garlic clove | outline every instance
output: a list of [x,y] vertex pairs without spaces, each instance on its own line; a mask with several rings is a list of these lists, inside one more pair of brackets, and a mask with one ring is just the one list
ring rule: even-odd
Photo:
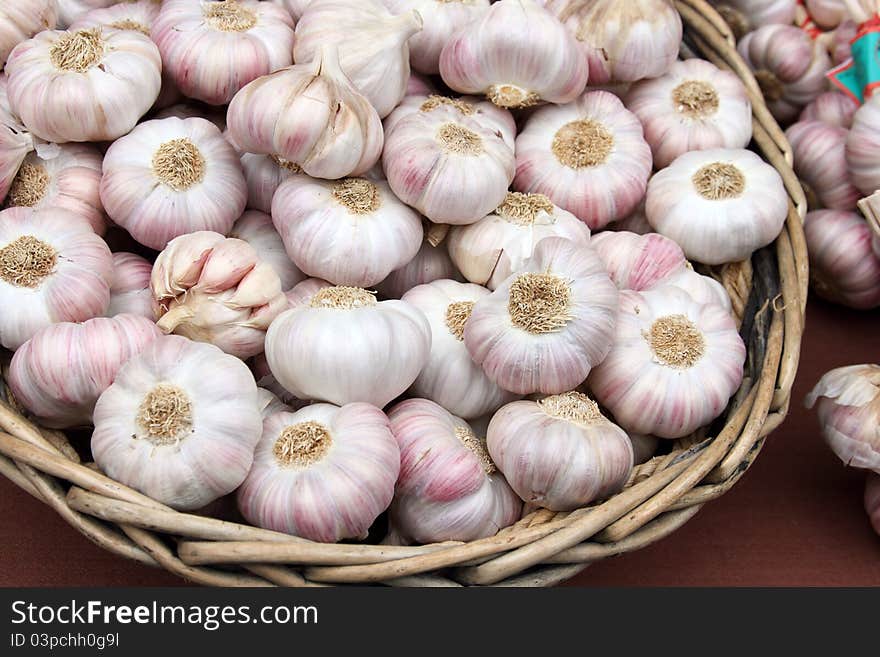
[[282,239],[274,227],[271,216],[262,212],[254,211],[246,211],[236,222],[228,236],[246,241],[254,248],[262,261],[272,266],[280,281],[283,290],[288,291],[308,277],[297,268],[287,255]]

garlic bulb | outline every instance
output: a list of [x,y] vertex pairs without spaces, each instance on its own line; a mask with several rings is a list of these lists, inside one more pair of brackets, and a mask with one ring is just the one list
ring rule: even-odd
[[69,211],[61,208],[37,209],[18,207],[0,211],[0,309],[0,345],[14,351],[42,328],[58,322],[79,322],[103,315],[109,303],[112,257],[106,243],[92,231],[88,224]]
[[829,57],[823,46],[797,26],[776,24],[764,26],[746,35],[738,45],[739,53],[754,73],[772,114],[781,122],[787,122],[796,118],[803,108],[829,88],[824,74],[832,67]]
[[641,464],[650,460],[656,452],[660,442],[657,437],[648,435],[630,433],[629,438],[632,445],[634,457],[634,464]]
[[282,401],[271,391],[258,386],[258,402],[263,420],[278,412],[292,412],[292,408]]
[[667,166],[680,155],[688,151],[718,148],[745,148],[752,138],[752,120],[751,105],[744,86],[739,77],[728,71],[721,70],[707,61],[692,59],[673,63],[668,72],[659,78],[640,82],[633,85],[626,97],[626,105],[643,123],[646,140],[652,148],[655,166],[659,169]]
[[32,207],[36,209],[58,207],[72,211],[88,223],[97,234],[103,235],[107,227],[99,192],[102,168],[102,155],[94,146],[83,144],[63,144],[51,153],[52,157],[42,157],[37,153],[30,153],[25,159],[11,184],[6,200],[6,205],[11,207],[20,206]]
[[880,188],[880,132],[878,128],[880,124],[880,95],[874,95],[863,104],[854,115],[853,124],[846,141],[846,157],[849,174],[854,185],[865,195],[870,195]]
[[390,514],[389,523],[395,533],[406,540],[424,544],[449,540],[470,541],[495,535],[499,530],[516,522],[521,515],[522,503],[492,462],[483,440],[476,436],[468,423],[434,403],[421,399],[409,399],[398,404],[389,411],[391,428],[400,448],[401,466]]
[[842,64],[851,58],[852,54],[852,43],[855,39],[859,31],[859,26],[854,20],[845,20],[832,34],[832,41],[829,47],[832,60],[835,66]]
[[282,291],[279,278],[270,262],[261,260],[255,248],[243,240],[227,238],[215,232],[201,231],[184,235],[171,241],[156,259],[151,278],[151,290],[159,319],[157,324],[166,333],[176,333],[197,341],[215,344],[224,351],[244,359],[262,352],[266,332],[271,322],[287,308],[287,300]]
[[162,59],[176,86],[187,96],[215,105],[228,104],[237,92],[249,82],[291,64],[294,40],[294,23],[288,12],[274,4],[252,0],[223,0],[217,1],[165,0],[150,32],[162,55]]
[[518,495],[526,502],[555,511],[570,511],[619,491],[625,485],[633,466],[634,455],[630,439],[624,431],[604,417],[594,401],[577,391],[543,398],[539,401],[520,401],[509,404],[496,413],[489,424],[487,446],[492,458]]
[[308,277],[293,264],[286,252],[282,239],[276,230],[269,215],[258,211],[247,211],[236,221],[229,234],[229,238],[235,238],[245,241],[253,247],[260,261],[270,265],[277,275],[281,284],[281,289],[285,291],[290,290]]
[[281,183],[294,174],[301,173],[302,169],[297,165],[276,156],[245,153],[241,155],[241,162],[244,173],[248,191],[247,207],[269,214],[274,195]]
[[844,20],[849,18],[849,14],[846,0],[804,0],[804,4],[811,18],[818,26],[824,30],[832,30],[840,25]]
[[415,73],[411,73],[406,89],[405,97],[414,95],[421,96],[429,96],[437,93],[436,87],[430,79]]
[[686,153],[675,160],[673,164],[653,176],[648,187],[646,205],[647,219],[655,230],[679,243],[688,258],[705,264],[714,265],[745,260],[756,250],[770,244],[780,233],[788,214],[788,199],[781,177],[777,171],[754,153],[746,150],[720,149]]
[[594,85],[605,84],[611,81],[633,81],[662,76],[677,58],[682,39],[682,24],[680,15],[671,0],[628,0],[624,3],[617,0],[544,0],[544,5],[561,20],[582,44],[588,60],[590,82]]
[[387,183],[370,181],[364,178],[348,178],[337,181],[323,181],[295,175],[282,183],[273,198],[272,217],[289,256],[298,267],[309,276],[321,278],[338,285],[371,287],[382,281],[394,270],[408,263],[420,249],[424,237],[421,219],[418,214],[395,197]]
[[717,10],[729,25],[738,39],[750,32],[766,25],[778,24],[783,25],[792,25],[795,21],[798,0],[710,0],[710,4],[714,5]]
[[[171,105],[157,112],[153,116],[154,119],[164,119],[172,117],[180,119],[199,118],[207,120],[214,124],[220,131],[226,133],[226,114],[224,109],[211,106],[196,102],[179,102]],[[235,144],[231,145],[236,148]],[[224,137],[228,137],[225,133]]]
[[109,317],[125,314],[137,315],[154,321],[155,319],[150,288],[150,281],[152,269],[152,264],[142,257],[132,253],[120,252],[112,254],[113,268],[110,289],[110,303],[104,316]]
[[388,299],[400,299],[406,292],[415,287],[443,279],[455,280],[460,282],[464,279],[451,260],[445,242],[437,246],[433,246],[429,240],[425,238],[418,253],[409,263],[394,271],[376,287],[380,295]]
[[4,72],[0,72],[0,204],[5,198],[10,186],[27,154],[35,147],[34,140],[21,123],[20,119],[11,111],[7,93],[7,77]]
[[327,401],[340,405],[362,400],[381,408],[400,395],[411,385],[428,361],[431,345],[431,332],[427,320],[419,310],[402,301],[377,301],[373,294],[361,288],[331,287],[320,291],[311,298],[309,304],[288,310],[272,323],[267,334],[265,350],[272,373],[284,387],[299,398]]
[[818,120],[831,125],[847,129],[851,128],[855,113],[860,105],[848,96],[837,91],[830,91],[822,94],[805,107],[799,118],[800,121],[811,120]]
[[102,26],[119,30],[133,30],[149,36],[153,23],[159,14],[161,7],[161,0],[126,0],[117,4],[111,3],[102,7],[92,9],[77,17],[76,21],[70,24],[70,29],[74,31]]
[[476,223],[468,226],[454,227],[450,232],[448,239],[449,254],[457,267],[470,282],[485,286],[493,290],[514,273],[518,272],[530,257],[541,240],[553,236],[567,238],[576,244],[585,245],[590,243],[590,229],[570,213],[555,206],[550,199],[541,194],[526,194],[511,192],[494,212]]
[[383,158],[384,169],[389,185],[400,200],[418,210],[433,222],[460,225],[476,222],[496,208],[503,200],[514,176],[515,160],[513,149],[493,126],[465,115],[456,108],[444,105],[427,112],[415,112],[399,121],[387,136]]
[[233,491],[243,483],[253,462],[254,451],[261,434],[261,417],[257,389],[253,377],[244,363],[211,345],[194,342],[178,336],[162,336],[154,340],[138,355],[129,360],[119,371],[114,382],[100,397],[95,407],[91,448],[96,464],[108,476],[162,503],[179,510],[195,510]]
[[427,318],[432,337],[429,359],[409,391],[412,395],[433,401],[452,413],[463,418],[476,418],[495,411],[516,396],[503,390],[490,380],[479,365],[473,362],[464,343],[464,329],[476,303],[491,293],[478,285],[460,283],[449,280],[439,280],[428,284],[417,286],[404,294],[402,300],[419,309]]
[[65,28],[73,24],[92,10],[105,8],[115,4],[120,0],[53,0],[58,9],[58,24],[59,28]]
[[370,169],[379,159],[383,144],[383,132],[379,116],[365,97],[356,91],[340,68],[336,48],[327,46],[312,62],[289,67],[258,79],[245,86],[231,101],[227,115],[229,131],[234,142],[246,152],[275,155],[299,166],[310,176],[333,179],[360,174]]
[[122,365],[132,357],[140,352],[161,333],[152,321],[133,315],[121,315],[114,318],[93,318],[81,324],[62,322],[43,328],[16,351],[10,366],[9,384],[17,400],[36,416],[42,425],[54,428],[66,428],[90,424],[95,404],[100,396],[112,383]]
[[244,210],[246,202],[246,185],[238,156],[214,124],[204,119],[196,118],[183,119],[168,118],[144,122],[111,145],[104,158],[100,194],[104,207],[112,220],[125,229],[140,243],[153,249],[162,250],[173,238],[196,231],[208,230],[226,234]]
[[35,34],[41,31],[54,29],[57,21],[57,9],[53,0],[28,0],[25,2],[11,3],[4,3],[0,8],[0,70],[3,66],[9,54],[17,44],[30,38]]
[[122,31],[97,27],[92,29],[65,32],[47,30],[20,44],[10,56],[6,65],[9,98],[12,109],[34,135],[51,142],[84,141],[110,141],[128,133],[153,104],[161,87],[161,59],[156,45],[146,36],[136,31]]
[[569,105],[541,108],[529,117],[516,142],[516,176],[514,187],[517,191],[545,194],[559,207],[572,213],[594,230],[600,229],[612,221],[625,217],[632,212],[643,198],[652,167],[651,149],[645,140],[640,120],[625,108],[620,100],[610,92],[589,91]]
[[606,230],[611,231],[626,231],[642,235],[654,232],[653,228],[649,224],[645,215],[645,205],[644,199],[629,216],[611,223],[606,226]]
[[709,423],[722,413],[732,395],[742,382],[746,348],[730,314],[718,304],[698,304],[684,291],[671,286],[643,292],[621,291],[618,323],[613,346],[607,358],[591,372],[588,384],[599,402],[611,412],[620,425],[628,431],[666,438],[680,438]]
[[856,309],[868,309],[880,306],[880,257],[872,251],[872,230],[862,216],[856,212],[827,210],[808,212],[804,226],[810,262],[810,274],[814,291],[824,298]]
[[823,436],[832,450],[845,465],[880,473],[880,365],[866,364],[838,368],[826,373],[806,398],[806,408],[816,408]]
[[807,197],[811,196],[825,208],[843,210],[854,209],[861,195],[858,189],[851,183],[847,168],[846,153],[847,129],[814,120],[796,122],[786,130],[786,135],[792,147],[794,155],[794,167],[798,176],[808,189]]
[[490,379],[506,390],[524,395],[536,392],[556,394],[570,390],[582,383],[592,368],[602,361],[608,352],[614,331],[618,292],[605,270],[602,261],[590,246],[576,244],[564,238],[550,237],[540,242],[520,270],[505,281],[490,295],[477,302],[464,330],[465,344],[473,360],[481,366]]
[[374,521],[391,503],[400,466],[400,451],[389,427],[388,419],[381,410],[364,403],[354,403],[340,407],[329,404],[313,404],[294,413],[284,412],[274,414],[264,420],[262,435],[256,449],[253,466],[237,494],[239,509],[248,521],[258,526],[299,536],[315,541],[331,543],[344,539],[364,539]]
[[509,108],[529,107],[542,102],[563,103],[573,102],[583,92],[587,82],[589,70],[577,40],[550,12],[534,0],[501,0],[492,4],[486,13],[461,27],[444,45],[439,61],[441,77],[450,88],[463,93],[484,95],[497,105]]
[[384,0],[385,6],[396,15],[403,14],[413,9],[417,11],[423,20],[423,29],[409,38],[410,61],[413,69],[427,75],[437,75],[440,71],[440,56],[444,45],[451,40],[458,30],[484,16],[490,5],[490,0],[391,0]]
[[285,293],[288,301],[288,307],[293,308],[308,305],[313,297],[322,290],[334,286],[330,283],[321,279],[313,278],[306,278]]
[[271,0],[276,4],[284,7],[291,15],[294,20],[298,20],[309,6],[313,0]]
[[688,261],[685,267],[667,277],[662,283],[658,283],[656,287],[663,285],[677,288],[686,292],[692,300],[699,304],[714,304],[720,306],[729,313],[733,311],[731,298],[724,286],[713,278],[697,273]]
[[872,527],[877,534],[880,534],[880,475],[873,473],[869,473],[866,483],[864,502],[866,511],[869,516]]

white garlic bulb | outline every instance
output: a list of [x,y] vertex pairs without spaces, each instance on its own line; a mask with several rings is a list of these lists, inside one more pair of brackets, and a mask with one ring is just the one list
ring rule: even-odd
[[300,166],[276,156],[248,153],[242,153],[241,162],[244,173],[248,191],[247,207],[266,213],[270,213],[272,201],[275,193],[282,182],[291,176],[302,172]]
[[850,17],[847,7],[847,0],[804,0],[803,3],[809,13],[810,18],[823,30],[832,30],[840,25],[842,22]]
[[290,13],[294,20],[298,20],[309,6],[313,0],[272,0],[274,3],[283,7]]
[[288,300],[288,308],[293,308],[308,305],[314,295],[326,288],[334,287],[332,283],[316,278],[306,278],[291,289],[284,293]]
[[425,239],[419,251],[411,261],[402,267],[394,271],[383,281],[377,286],[377,290],[383,298],[394,299],[400,299],[406,292],[415,287],[443,279],[447,279],[462,282],[464,278],[457,269],[450,258],[445,241],[437,246],[432,245],[430,239]]
[[619,424],[628,431],[666,438],[680,438],[709,423],[721,414],[742,381],[746,349],[730,313],[717,304],[699,304],[678,288],[665,287],[643,292],[621,291],[618,321],[613,346],[607,358],[591,372],[587,383],[599,402],[611,412]]
[[111,3],[107,6],[94,8],[81,15],[70,25],[70,29],[74,31],[102,26],[119,30],[135,30],[149,37],[152,25],[158,15],[161,8],[161,0],[126,0],[117,4]]
[[101,9],[116,4],[119,0],[53,0],[58,9],[58,23],[59,29],[64,28],[73,24],[89,12],[96,9]]
[[625,217],[632,212],[643,198],[652,167],[651,149],[644,138],[642,126],[638,118],[626,109],[617,97],[606,91],[589,91],[569,105],[540,108],[529,117],[516,142],[516,176],[514,187],[517,191],[545,194],[559,207],[572,213],[594,230],[602,228],[610,222]]
[[152,295],[150,289],[150,281],[152,266],[150,262],[138,255],[126,252],[117,252],[112,255],[113,263],[112,279],[110,286],[110,301],[105,317],[113,317],[123,314],[130,314],[147,318],[152,321],[156,319],[152,301]]
[[653,150],[655,167],[659,169],[669,165],[678,156],[689,151],[716,148],[745,148],[752,138],[752,120],[751,105],[744,86],[739,77],[729,71],[725,71],[704,60],[692,59],[673,63],[668,72],[659,78],[639,82],[633,85],[626,96],[625,105],[642,121],[646,140]]
[[577,244],[586,245],[590,243],[590,229],[572,214],[555,206],[550,199],[541,194],[525,194],[511,191],[500,206],[491,214],[474,224],[453,228],[448,237],[448,249],[452,260],[468,281],[494,289],[511,275],[519,271],[530,257],[541,240],[553,236],[566,238]]
[[464,330],[465,344],[473,360],[481,366],[490,379],[506,390],[524,395],[536,392],[555,394],[571,390],[584,381],[591,369],[603,360],[610,348],[614,330],[618,299],[618,292],[608,275],[601,260],[590,246],[576,244],[564,238],[548,237],[538,244],[532,257],[523,264],[521,270],[506,280],[490,295],[477,302]]
[[493,412],[516,396],[503,390],[490,380],[479,365],[473,362],[464,343],[464,330],[476,302],[490,294],[489,290],[477,285],[460,283],[449,280],[440,280],[415,287],[404,294],[402,300],[419,309],[426,317],[432,333],[431,349],[428,361],[410,389],[412,395],[433,401],[452,413],[465,419],[474,418]]
[[501,0],[492,4],[488,12],[463,26],[444,44],[440,59],[440,74],[450,88],[463,93],[484,95],[497,105],[510,108],[530,107],[542,102],[565,103],[573,101],[583,92],[587,82],[589,71],[578,41],[550,12],[534,0]]
[[106,243],[92,231],[88,224],[68,210],[60,208],[37,209],[18,207],[0,211],[0,309],[0,345],[14,351],[42,328],[58,322],[79,322],[103,315],[109,305],[112,258]]
[[323,0],[310,4],[297,23],[294,58],[298,65],[318,59],[321,50],[329,45],[338,47],[341,68],[360,93],[366,97],[381,117],[387,116],[404,97],[410,72],[408,39],[422,29],[422,18],[417,11],[409,11],[395,16],[378,0]]
[[20,119],[11,111],[7,93],[7,75],[0,71],[0,204],[5,198],[10,186],[27,154],[35,147],[33,138],[22,124]]
[[756,250],[770,244],[780,233],[788,214],[788,199],[780,173],[749,150],[719,149],[686,153],[678,158],[668,167],[653,176],[648,186],[646,208],[648,221],[655,230],[678,243],[688,258],[710,265],[746,260]]
[[97,27],[91,29],[68,32],[46,30],[20,44],[10,56],[6,65],[9,99],[12,108],[33,135],[52,142],[113,140],[129,132],[154,103],[161,87],[161,59],[156,45],[146,36],[136,31],[122,31]]
[[880,365],[866,364],[838,368],[826,373],[806,398],[806,408],[816,408],[823,435],[827,443],[845,465],[870,470],[880,474]]
[[163,336],[154,340],[120,369],[113,384],[101,395],[95,407],[91,451],[99,468],[110,477],[176,509],[195,510],[233,491],[242,484],[252,464],[254,451],[261,434],[261,417],[256,384],[246,364],[211,345],[191,341],[179,336]]
[[778,24],[783,25],[791,25],[795,22],[797,5],[800,0],[710,0],[710,4],[714,6],[731,28],[738,39],[750,32],[766,25]]
[[238,156],[213,123],[201,118],[180,119],[174,117],[144,122],[111,145],[104,158],[100,194],[105,209],[114,222],[127,230],[139,243],[160,251],[174,238],[195,231],[208,230],[226,234],[244,210],[246,202],[246,185]]
[[161,333],[152,321],[133,315],[121,315],[114,318],[93,318],[81,324],[62,322],[43,328],[16,351],[10,365],[9,384],[17,400],[36,416],[42,425],[54,428],[67,428],[91,424],[94,407],[99,397],[112,383],[120,367],[129,359],[140,352]]
[[828,124],[848,129],[852,127],[854,115],[860,106],[857,102],[848,96],[838,91],[830,91],[822,94],[805,107],[799,118],[800,121],[811,120],[818,120]]
[[853,183],[863,194],[870,195],[880,188],[880,138],[878,130],[880,123],[880,95],[875,94],[862,105],[856,112],[853,119],[852,127],[846,140],[846,159],[850,176]]
[[493,416],[488,428],[487,447],[492,458],[518,495],[526,502],[555,511],[570,511],[619,491],[626,482],[632,469],[634,457],[632,445],[626,432],[605,418],[594,401],[577,391],[543,398],[539,401],[517,401],[504,407]]
[[418,210],[433,222],[460,225],[476,222],[494,210],[505,198],[515,170],[514,150],[494,127],[465,115],[453,107],[441,106],[429,112],[415,112],[399,121],[387,136],[383,156],[384,169],[389,185],[400,200]]
[[330,543],[345,539],[364,539],[374,521],[391,503],[395,484],[400,468],[400,453],[387,418],[381,410],[364,403],[354,403],[340,407],[329,404],[313,404],[294,413],[282,412],[271,415],[264,420],[262,434],[255,453],[253,466],[237,494],[238,505],[244,517],[255,525],[317,541]]
[[336,46],[325,46],[312,62],[289,67],[258,79],[245,86],[231,101],[227,115],[229,132],[235,144],[246,152],[275,155],[299,166],[310,176],[331,179],[363,174],[377,162],[382,152],[383,132],[379,116],[366,98],[356,91],[340,68]]
[[812,196],[823,208],[844,210],[854,209],[861,195],[858,189],[851,183],[847,168],[846,153],[846,144],[848,131],[844,128],[813,120],[797,122],[788,128],[785,133],[793,149],[795,171],[807,190],[808,199]]
[[428,361],[431,345],[431,332],[427,320],[419,310],[402,301],[377,302],[374,294],[360,288],[333,287],[321,290],[311,298],[308,304],[288,310],[272,323],[266,337],[265,351],[272,373],[286,389],[301,399],[312,399],[341,404],[363,401],[381,408],[400,395],[411,385]]
[[429,543],[451,540],[470,541],[495,535],[498,531],[520,519],[522,503],[492,462],[486,450],[484,440],[476,436],[471,425],[434,403],[421,399],[411,399],[399,403],[388,412],[391,428],[400,448],[401,466],[393,503],[389,512],[389,523],[394,533],[406,541]]
[[273,225],[272,217],[262,212],[256,211],[246,211],[234,224],[228,236],[245,241],[253,247],[260,261],[270,265],[278,276],[283,291],[290,290],[308,277],[296,267],[287,254],[281,237]]
[[39,31],[55,29],[57,18],[57,10],[54,0],[26,0],[22,2],[9,2],[0,7],[0,70],[3,66],[9,54],[17,44],[28,39]]
[[294,176],[282,183],[275,194],[272,204],[272,218],[291,259],[306,275],[324,279],[338,285],[371,287],[382,281],[394,270],[408,263],[420,249],[424,237],[421,219],[418,214],[395,197],[387,183],[370,181],[364,178],[347,178],[336,181],[322,181],[303,176]]
[[440,72],[440,55],[445,43],[450,41],[457,31],[485,14],[490,5],[490,0],[383,0],[385,5],[393,14],[402,14],[413,9],[417,11],[423,20],[423,29],[408,40],[412,68],[421,73],[434,76]]

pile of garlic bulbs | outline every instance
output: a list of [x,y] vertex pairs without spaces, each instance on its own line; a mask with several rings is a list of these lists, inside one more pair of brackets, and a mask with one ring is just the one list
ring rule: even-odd
[[726,290],[699,267],[746,260],[776,239],[789,213],[781,176],[748,149],[752,135],[750,98],[739,78],[703,60],[677,61],[683,26],[671,0],[604,1],[276,0],[147,0],[110,6],[65,0],[57,13],[39,3],[0,36],[15,40],[0,78],[0,327],[0,344],[14,352],[11,389],[36,420],[61,429],[93,425],[92,456],[102,472],[176,509],[196,511],[230,494],[248,522],[319,542],[364,538],[387,511],[390,543],[420,543],[490,537],[536,506],[566,512],[610,497],[627,485],[634,467],[720,417],[743,380],[746,349]]

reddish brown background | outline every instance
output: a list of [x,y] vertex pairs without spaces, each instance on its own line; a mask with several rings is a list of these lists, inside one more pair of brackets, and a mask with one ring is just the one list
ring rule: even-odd
[[[640,552],[611,559],[589,567],[570,583],[574,585],[605,586],[782,586],[880,586],[880,538],[872,532],[862,506],[864,474],[843,468],[821,442],[814,414],[802,410],[802,398],[824,372],[836,366],[880,361],[880,311],[860,314],[812,299],[808,311],[808,323],[800,369],[789,419],[769,440],[754,465],[727,495],[705,506],[697,516],[670,537]],[[108,586],[175,585],[181,583],[176,577],[105,553],[64,523],[54,513],[0,476],[0,586]]]

